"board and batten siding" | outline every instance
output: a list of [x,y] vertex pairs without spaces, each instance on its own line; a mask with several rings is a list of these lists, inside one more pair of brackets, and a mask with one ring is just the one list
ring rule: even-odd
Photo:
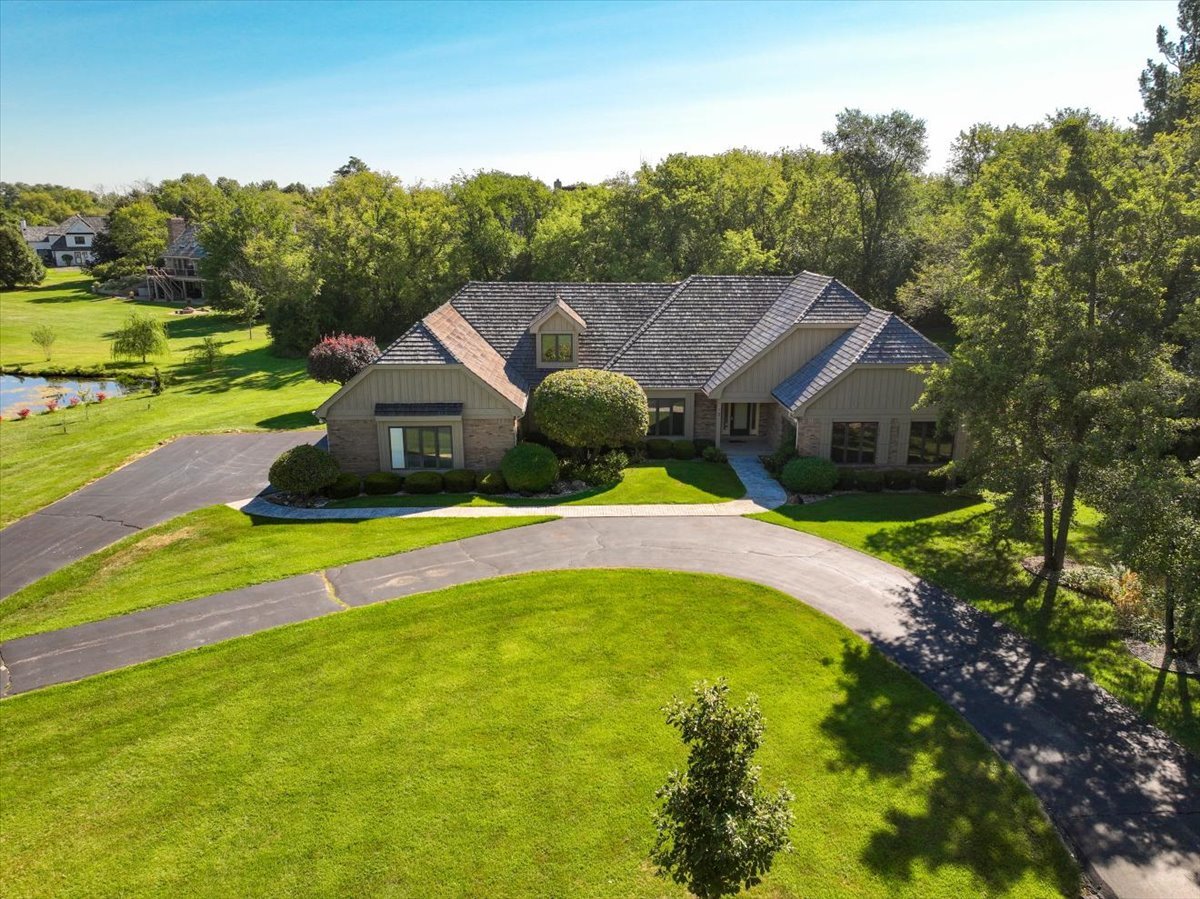
[[809,403],[806,414],[837,414],[843,412],[877,412],[889,414],[902,414],[910,412],[924,391],[924,377],[904,367],[871,366],[855,369]]
[[561,311],[555,311],[544,321],[537,326],[537,333],[577,333],[581,330],[579,324]]
[[506,401],[462,367],[456,365],[392,366],[381,364],[371,369],[362,379],[332,404],[326,417],[331,420],[373,418],[376,403],[462,403],[464,417],[514,417],[514,410]]
[[804,328],[796,329],[723,386],[718,393],[722,401],[771,401],[771,391],[829,345],[835,339],[845,333],[846,329],[841,327],[827,328]]

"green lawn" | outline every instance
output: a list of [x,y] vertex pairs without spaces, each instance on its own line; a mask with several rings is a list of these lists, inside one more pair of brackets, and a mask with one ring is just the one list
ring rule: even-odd
[[[1111,604],[1060,589],[1051,609],[1043,604],[1046,586],[1020,569],[1019,558],[1037,553],[1036,547],[994,538],[988,525],[991,506],[968,498],[918,494],[858,494],[752,516],[761,520],[811,533],[875,555],[936,583],[1014,627],[1091,677],[1094,681],[1169,733],[1192,751],[1200,755],[1200,726],[1193,709],[1199,687],[1184,676],[1156,671],[1128,654],[1116,629]],[[1070,554],[1084,561],[1105,562],[1093,529],[1098,516],[1085,509],[1075,532]]]
[[699,679],[728,675],[735,699],[756,691],[768,724],[760,760],[765,787],[786,783],[796,794],[795,852],[780,858],[756,896],[857,897],[1078,896],[1078,873],[1026,788],[956,715],[910,677],[841,626],[782,594],[740,581],[665,572],[575,571],[487,581],[331,616],[13,699],[0,705],[6,759],[0,771],[1,892],[5,895],[273,895],[682,896],[682,889],[654,877],[649,863],[655,790],[686,755],[660,708]]
[[[0,423],[0,525],[6,524],[59,498],[169,438],[185,434],[229,430],[284,429],[316,426],[311,412],[332,392],[331,386],[308,379],[303,360],[277,358],[268,352],[266,329],[258,326],[251,341],[245,329],[223,316],[176,317],[166,305],[92,296],[86,289],[90,280],[77,273],[52,271],[41,288],[0,292],[0,362],[7,370],[21,365],[27,372],[45,368],[99,370],[108,378],[117,373],[144,374],[156,363],[171,383],[161,396],[134,395],[79,409]],[[148,365],[112,362],[108,357],[108,338],[133,310],[146,311],[165,320],[172,352],[150,360]],[[207,335],[222,340],[227,357],[219,371],[207,372],[189,360],[189,351]],[[48,323],[59,332],[51,361],[47,364],[28,338],[31,326]]]
[[193,598],[366,559],[548,520],[535,517],[456,519],[385,519],[361,521],[288,522],[250,517],[222,505],[192,512],[136,534],[41,579],[6,598],[0,605],[0,641],[93,621],[154,606]]
[[626,468],[622,482],[610,487],[592,489],[564,497],[543,498],[493,497],[464,494],[364,496],[330,503],[330,508],[349,508],[479,506],[607,505],[660,503],[669,504],[687,504],[723,502],[740,498],[745,494],[745,488],[731,466],[698,460],[667,460],[646,462]]

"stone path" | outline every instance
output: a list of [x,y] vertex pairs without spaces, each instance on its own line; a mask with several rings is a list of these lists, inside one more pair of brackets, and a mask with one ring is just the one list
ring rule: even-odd
[[908,573],[868,556],[808,535],[756,521],[722,516],[677,518],[667,527],[655,518],[571,519],[491,534],[182,603],[0,645],[14,694],[274,626],[489,577],[539,570],[636,567],[723,574],[775,587],[842,622],[912,673],[961,714],[1028,783],[1091,874],[1112,896],[1200,898],[1200,762],[1089,680],[985,615]]

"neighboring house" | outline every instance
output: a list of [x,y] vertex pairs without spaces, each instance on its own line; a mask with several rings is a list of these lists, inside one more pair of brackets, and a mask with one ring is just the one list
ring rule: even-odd
[[199,261],[205,256],[204,251],[198,240],[198,227],[180,217],[172,217],[168,223],[168,245],[163,257],[164,262],[162,268],[152,267],[147,269],[147,292],[152,299],[177,301],[204,300],[203,282],[199,270]]
[[648,394],[651,436],[707,439],[727,448],[768,449],[780,444],[790,423],[801,454],[826,456],[843,465],[937,465],[959,451],[953,439],[937,434],[935,409],[913,410],[923,391],[924,376],[912,367],[947,360],[947,355],[896,315],[874,308],[834,278],[806,272],[795,277],[693,276],[677,284],[525,283],[472,282],[410,329],[315,411],[327,424],[330,449],[345,471],[361,472],[459,467],[492,468],[532,423],[527,413],[531,391],[550,371],[574,367],[606,369],[632,376]]
[[86,265],[94,260],[93,246],[96,236],[107,231],[107,219],[102,216],[86,216],[75,214],[57,225],[47,226],[30,226],[22,219],[20,223],[20,231],[27,244],[39,255],[47,266],[67,266]]

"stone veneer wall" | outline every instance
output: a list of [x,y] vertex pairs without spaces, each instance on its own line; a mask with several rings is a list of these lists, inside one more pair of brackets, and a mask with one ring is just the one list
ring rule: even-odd
[[698,392],[694,395],[693,418],[693,439],[700,439],[715,440],[717,431],[717,401]]
[[821,427],[819,423],[811,419],[801,417],[796,424],[796,446],[799,453],[804,456],[815,456],[820,454],[820,438]]
[[379,448],[376,424],[374,420],[328,420],[327,427],[329,450],[337,461],[342,471],[366,475],[380,470]]
[[758,408],[760,433],[766,441],[769,447],[773,449],[779,445],[783,437],[783,410],[777,403],[760,403]]
[[516,418],[464,418],[462,422],[464,450],[464,463],[466,468],[480,470],[493,469],[499,467],[502,457],[516,442],[517,424]]

